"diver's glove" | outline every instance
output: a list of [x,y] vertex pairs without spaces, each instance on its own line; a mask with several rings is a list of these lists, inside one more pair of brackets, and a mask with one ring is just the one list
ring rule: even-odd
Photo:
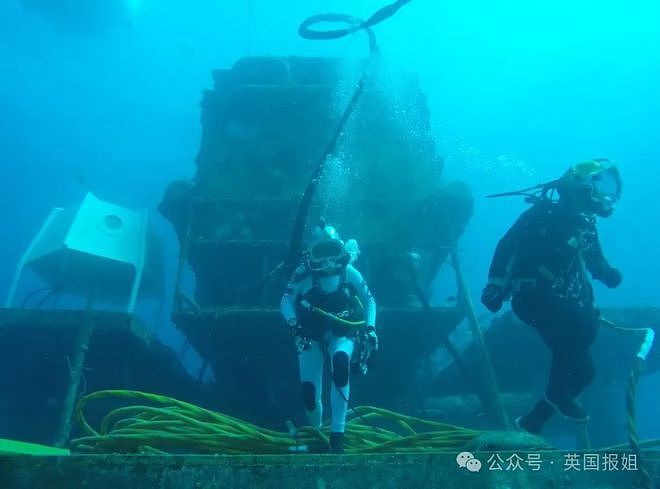
[[622,273],[616,268],[612,267],[605,270],[603,274],[598,278],[609,288],[616,288],[621,284],[622,280]]
[[379,340],[374,326],[367,326],[361,337],[361,346],[359,358],[359,368],[362,374],[366,375],[368,371],[368,362],[379,347]]
[[483,291],[481,297],[481,302],[485,305],[487,309],[493,313],[495,313],[501,309],[505,296],[504,289],[499,285],[493,284],[491,283],[486,286]]
[[369,351],[369,356],[375,352],[379,350],[379,340],[376,331],[375,326],[367,326],[366,330],[365,339],[366,345]]
[[302,326],[300,324],[296,319],[292,319],[288,322],[291,332],[292,336],[294,340],[294,346],[297,353],[300,354],[311,347],[311,340],[304,335]]

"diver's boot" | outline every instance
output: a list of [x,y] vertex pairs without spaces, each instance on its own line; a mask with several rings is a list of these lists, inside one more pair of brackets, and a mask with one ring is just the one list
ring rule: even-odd
[[589,419],[589,415],[581,405],[574,399],[566,397],[558,401],[551,400],[546,397],[546,401],[553,409],[567,420],[579,423],[586,423]]
[[344,438],[344,433],[338,432],[331,432],[329,441],[330,443],[330,452],[334,454],[340,454],[344,453],[344,448],[343,444]]
[[541,433],[542,427],[545,423],[554,413],[554,408],[548,403],[546,399],[541,399],[528,414],[515,419],[515,423],[518,429],[523,430],[535,435],[539,435]]

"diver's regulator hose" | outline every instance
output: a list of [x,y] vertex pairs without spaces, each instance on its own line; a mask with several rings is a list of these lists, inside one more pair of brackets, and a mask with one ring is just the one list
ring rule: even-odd
[[[370,42],[370,52],[376,48],[375,37],[370,29],[379,23],[395,15],[400,8],[412,0],[398,0],[390,4],[382,7],[373,14],[365,21],[359,18],[345,14],[328,13],[315,15],[303,21],[299,27],[298,33],[301,37],[311,40],[324,40],[337,39],[357,32],[363,29],[368,34]],[[315,24],[320,22],[343,23],[347,24],[348,27],[328,30],[318,30],[310,28]]]
[[[351,15],[331,13],[315,15],[303,21],[299,27],[299,35],[305,39],[314,40],[326,40],[340,38],[362,30],[367,34],[369,41],[369,58],[366,66],[355,88],[351,98],[335,128],[334,132],[319,160],[309,180],[300,202],[290,240],[288,253],[285,263],[286,276],[290,276],[297,265],[302,247],[303,238],[310,206],[324,168],[324,164],[330,155],[334,153],[339,138],[349,118],[353,112],[364,90],[365,82],[377,51],[376,39],[371,27],[394,15],[400,8],[412,0],[398,0],[393,3],[381,8],[364,21]],[[348,27],[323,31],[312,29],[312,26],[320,22],[345,23]]]

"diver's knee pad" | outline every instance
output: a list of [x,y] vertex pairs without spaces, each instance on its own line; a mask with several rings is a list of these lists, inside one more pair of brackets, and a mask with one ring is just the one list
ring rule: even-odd
[[349,377],[349,362],[350,360],[346,352],[341,351],[334,354],[332,359],[333,365],[333,379],[337,387],[341,388],[345,387],[348,383]]
[[315,387],[313,383],[308,381],[302,382],[302,391],[304,406],[307,411],[314,411],[316,407],[315,393]]

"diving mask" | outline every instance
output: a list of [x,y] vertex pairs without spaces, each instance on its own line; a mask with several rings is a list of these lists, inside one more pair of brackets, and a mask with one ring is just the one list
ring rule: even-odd
[[338,267],[345,266],[348,262],[350,258],[345,249],[342,241],[334,239],[323,240],[316,243],[309,249],[308,256],[308,260],[309,268],[313,271],[323,272],[327,271],[331,272],[336,270]]
[[616,167],[611,166],[603,171],[592,175],[590,180],[591,190],[591,199],[594,212],[598,215],[605,217],[611,215],[614,209],[614,204],[620,199],[622,187],[620,178]]
[[615,203],[621,197],[622,184],[617,167],[606,159],[595,159],[579,163],[570,168],[560,180],[560,194],[568,197],[585,211],[593,213],[602,217],[607,217],[613,213]]
[[616,202],[620,198],[621,188],[620,183],[610,171],[593,175],[591,180],[592,192],[592,197],[599,199],[607,199],[612,202]]

